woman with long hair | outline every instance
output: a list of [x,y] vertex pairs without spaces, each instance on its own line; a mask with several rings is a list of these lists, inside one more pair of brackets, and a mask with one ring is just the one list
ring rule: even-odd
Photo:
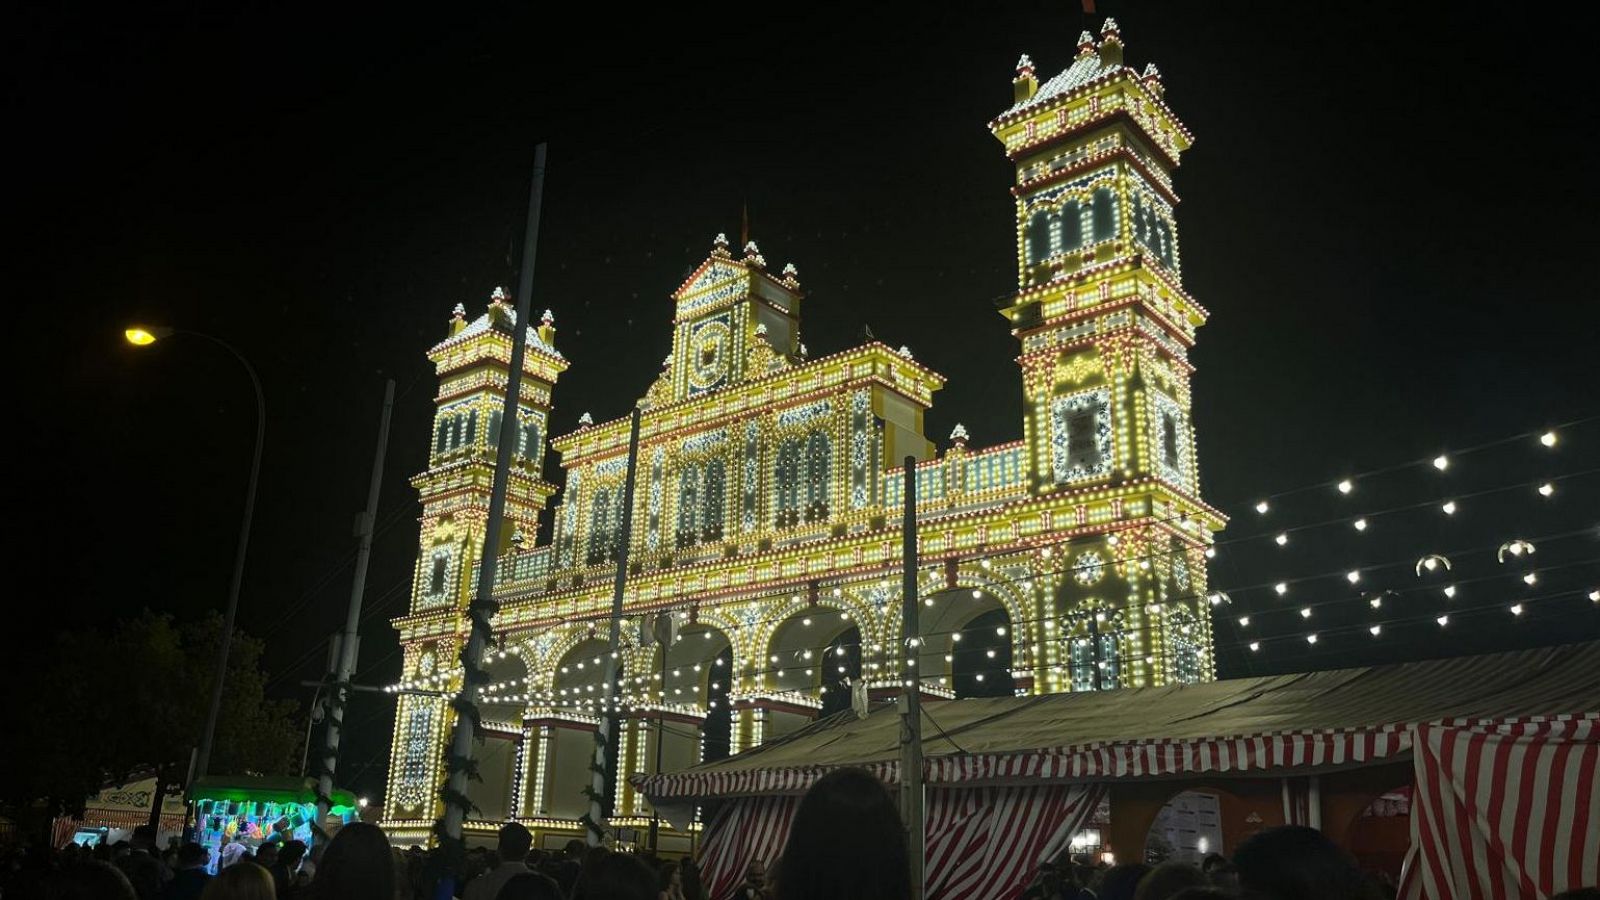
[[270,872],[265,868],[250,861],[242,861],[223,870],[207,883],[200,900],[273,900],[276,896],[276,887]]
[[317,900],[395,900],[395,874],[389,841],[381,829],[368,823],[352,822],[339,829],[323,854],[311,884],[311,896]]
[[895,803],[882,783],[864,769],[848,768],[833,771],[816,782],[802,799],[776,873],[775,900],[910,900],[912,891],[904,829]]

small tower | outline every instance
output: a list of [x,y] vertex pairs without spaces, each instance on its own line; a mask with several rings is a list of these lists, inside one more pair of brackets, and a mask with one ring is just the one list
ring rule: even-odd
[[1101,522],[1071,549],[1072,576],[1061,584],[1056,615],[1096,623],[1091,643],[1108,642],[1104,655],[1141,661],[1120,675],[1146,675],[1145,684],[1207,679],[1212,671],[1209,620],[1202,602],[1205,580],[1203,551],[1224,519],[1201,501],[1190,411],[1190,348],[1208,313],[1182,287],[1172,174],[1193,137],[1167,106],[1159,73],[1151,66],[1142,74],[1125,63],[1121,29],[1108,18],[1097,39],[1085,31],[1066,70],[1031,88],[1032,65],[1019,66],[1012,106],[989,124],[1015,170],[1017,290],[1001,306],[1019,342],[1025,404],[1024,430],[1032,492],[1075,502],[1080,526]]
[[753,350],[761,341],[779,356],[792,357],[799,353],[800,290],[797,272],[790,264],[776,277],[767,270],[767,264],[754,240],[746,244],[738,260],[729,252],[726,237],[718,234],[710,255],[673,294],[675,304],[670,399],[676,401],[732,385],[766,373],[749,368]]

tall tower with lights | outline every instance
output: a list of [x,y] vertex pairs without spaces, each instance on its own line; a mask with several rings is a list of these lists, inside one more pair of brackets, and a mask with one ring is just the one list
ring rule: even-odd
[[1199,500],[1197,459],[1191,418],[1189,350],[1208,313],[1183,289],[1172,173],[1193,138],[1164,102],[1162,78],[1153,64],[1140,72],[1126,64],[1119,26],[1108,18],[1098,38],[1083,32],[1068,68],[1041,84],[1027,55],[1018,62],[1012,105],[989,125],[1015,167],[1017,291],[1001,304],[1019,342],[1025,404],[1024,436],[1030,491],[1058,508],[1062,500],[1084,538],[1071,542],[1052,612],[1085,634],[1072,643],[1073,690],[1110,684],[1187,682],[1212,678],[1211,633],[1205,606],[1205,553],[1222,518]]
[[[464,305],[456,305],[445,339],[429,351],[439,382],[428,469],[412,478],[422,506],[420,540],[409,617],[429,623],[424,630],[433,640],[412,640],[405,645],[405,671],[444,690],[460,689],[457,660],[467,630],[466,610],[471,601],[486,524],[514,339],[519,333],[526,342],[520,407],[507,492],[502,553],[514,545],[533,545],[538,515],[556,489],[540,476],[552,391],[567,362],[554,347],[553,317],[547,310],[538,326],[516,327],[514,304],[503,289],[496,289],[484,314],[469,322]],[[394,779],[393,814],[422,821],[434,818],[442,749],[454,715],[442,695],[413,694],[400,697],[390,771],[419,777]]]

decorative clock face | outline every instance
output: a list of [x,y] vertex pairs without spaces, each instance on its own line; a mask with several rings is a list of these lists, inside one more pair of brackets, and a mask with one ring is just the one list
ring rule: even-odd
[[691,387],[697,391],[709,390],[722,384],[727,380],[731,363],[731,350],[730,329],[725,321],[714,319],[697,326],[691,336],[689,350],[689,379]]

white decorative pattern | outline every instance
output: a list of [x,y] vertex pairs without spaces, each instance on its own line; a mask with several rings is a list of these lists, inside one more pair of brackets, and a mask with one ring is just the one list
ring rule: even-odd
[[1078,556],[1073,566],[1073,575],[1078,584],[1085,586],[1090,586],[1100,581],[1104,577],[1107,566],[1105,559],[1096,551],[1090,550],[1084,552]]
[[1095,389],[1057,398],[1052,404],[1051,451],[1053,471],[1056,483],[1066,483],[1104,475],[1110,472],[1112,463],[1112,434],[1109,390]]

